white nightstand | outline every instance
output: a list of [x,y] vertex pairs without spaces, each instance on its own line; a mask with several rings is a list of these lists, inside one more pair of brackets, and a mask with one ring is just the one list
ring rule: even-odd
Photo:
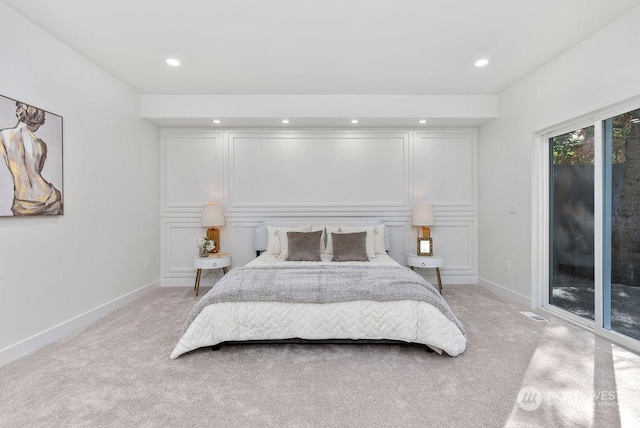
[[217,255],[208,257],[197,257],[193,259],[193,265],[197,270],[195,283],[194,288],[197,297],[199,290],[199,285],[201,277],[202,270],[205,269],[209,270],[223,268],[223,274],[226,274],[231,263],[231,259],[229,253],[218,253]]
[[412,270],[415,268],[435,268],[437,276],[438,283],[440,294],[442,294],[442,284],[441,280],[440,269],[438,269],[444,265],[444,256],[419,256],[415,254],[407,254],[407,264]]

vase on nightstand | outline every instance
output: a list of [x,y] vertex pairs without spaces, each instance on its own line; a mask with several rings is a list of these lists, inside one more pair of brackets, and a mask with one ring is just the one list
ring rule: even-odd
[[209,256],[209,252],[206,247],[202,246],[203,247],[199,247],[199,257],[207,257]]

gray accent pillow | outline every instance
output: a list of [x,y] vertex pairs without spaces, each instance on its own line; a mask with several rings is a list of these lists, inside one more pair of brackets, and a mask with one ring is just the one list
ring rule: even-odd
[[333,256],[332,261],[335,262],[358,261],[369,261],[366,249],[366,242],[367,232],[358,232],[356,233],[332,233],[333,247]]
[[323,231],[319,230],[320,231],[308,232],[287,232],[288,246],[288,257],[284,260],[289,261],[321,261],[320,252],[320,242]]

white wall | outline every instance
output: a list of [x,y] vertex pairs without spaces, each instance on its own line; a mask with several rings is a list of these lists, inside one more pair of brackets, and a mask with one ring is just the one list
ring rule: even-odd
[[[541,279],[536,262],[539,256],[536,211],[538,202],[539,166],[536,133],[542,130],[630,98],[640,95],[640,58],[635,47],[640,44],[640,8],[637,8],[502,93],[499,99],[500,117],[480,127],[479,256],[479,279],[496,291],[527,304],[536,305],[537,289]],[[516,204],[517,215],[509,215],[509,204]],[[510,261],[510,271],[505,273],[503,261]]]
[[[158,280],[159,276],[159,163],[158,130],[138,116],[139,97],[135,92],[0,3],[0,59],[0,94],[29,103],[64,117],[64,216],[43,216],[27,218],[0,217],[0,365],[3,352],[30,337]],[[146,269],[146,259],[151,261]]]
[[192,258],[197,255],[196,239],[205,233],[200,221],[202,203],[219,202],[225,205],[227,223],[222,232],[222,249],[231,253],[233,266],[242,266],[255,257],[252,232],[265,218],[284,217],[370,217],[382,219],[391,231],[391,256],[404,266],[407,251],[415,252],[417,229],[410,226],[412,205],[419,200],[435,203],[437,224],[432,230],[435,253],[445,257],[445,265],[442,270],[444,283],[475,283],[477,279],[477,137],[474,129],[428,131],[356,130],[231,130],[225,131],[163,130],[162,154],[163,174],[162,196],[163,248],[162,285],[192,285],[194,274]]
[[430,126],[442,119],[453,119],[460,122],[466,119],[488,119],[497,117],[498,96],[494,95],[188,95],[144,94],[140,96],[140,116],[163,124],[166,120],[205,119],[208,126],[212,118],[221,118],[227,124],[234,119],[279,118],[294,119],[293,123],[298,124],[306,119],[335,118],[344,118],[375,119],[375,123],[385,119],[402,119],[411,118],[410,123],[415,124],[418,118],[424,119],[428,118]]

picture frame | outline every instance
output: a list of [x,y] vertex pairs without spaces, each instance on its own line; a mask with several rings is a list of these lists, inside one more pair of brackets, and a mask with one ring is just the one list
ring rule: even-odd
[[0,217],[54,215],[64,215],[63,202],[63,117],[41,108],[0,94]]
[[433,245],[432,238],[418,238],[417,241],[417,255],[420,256],[432,256],[433,254]]

